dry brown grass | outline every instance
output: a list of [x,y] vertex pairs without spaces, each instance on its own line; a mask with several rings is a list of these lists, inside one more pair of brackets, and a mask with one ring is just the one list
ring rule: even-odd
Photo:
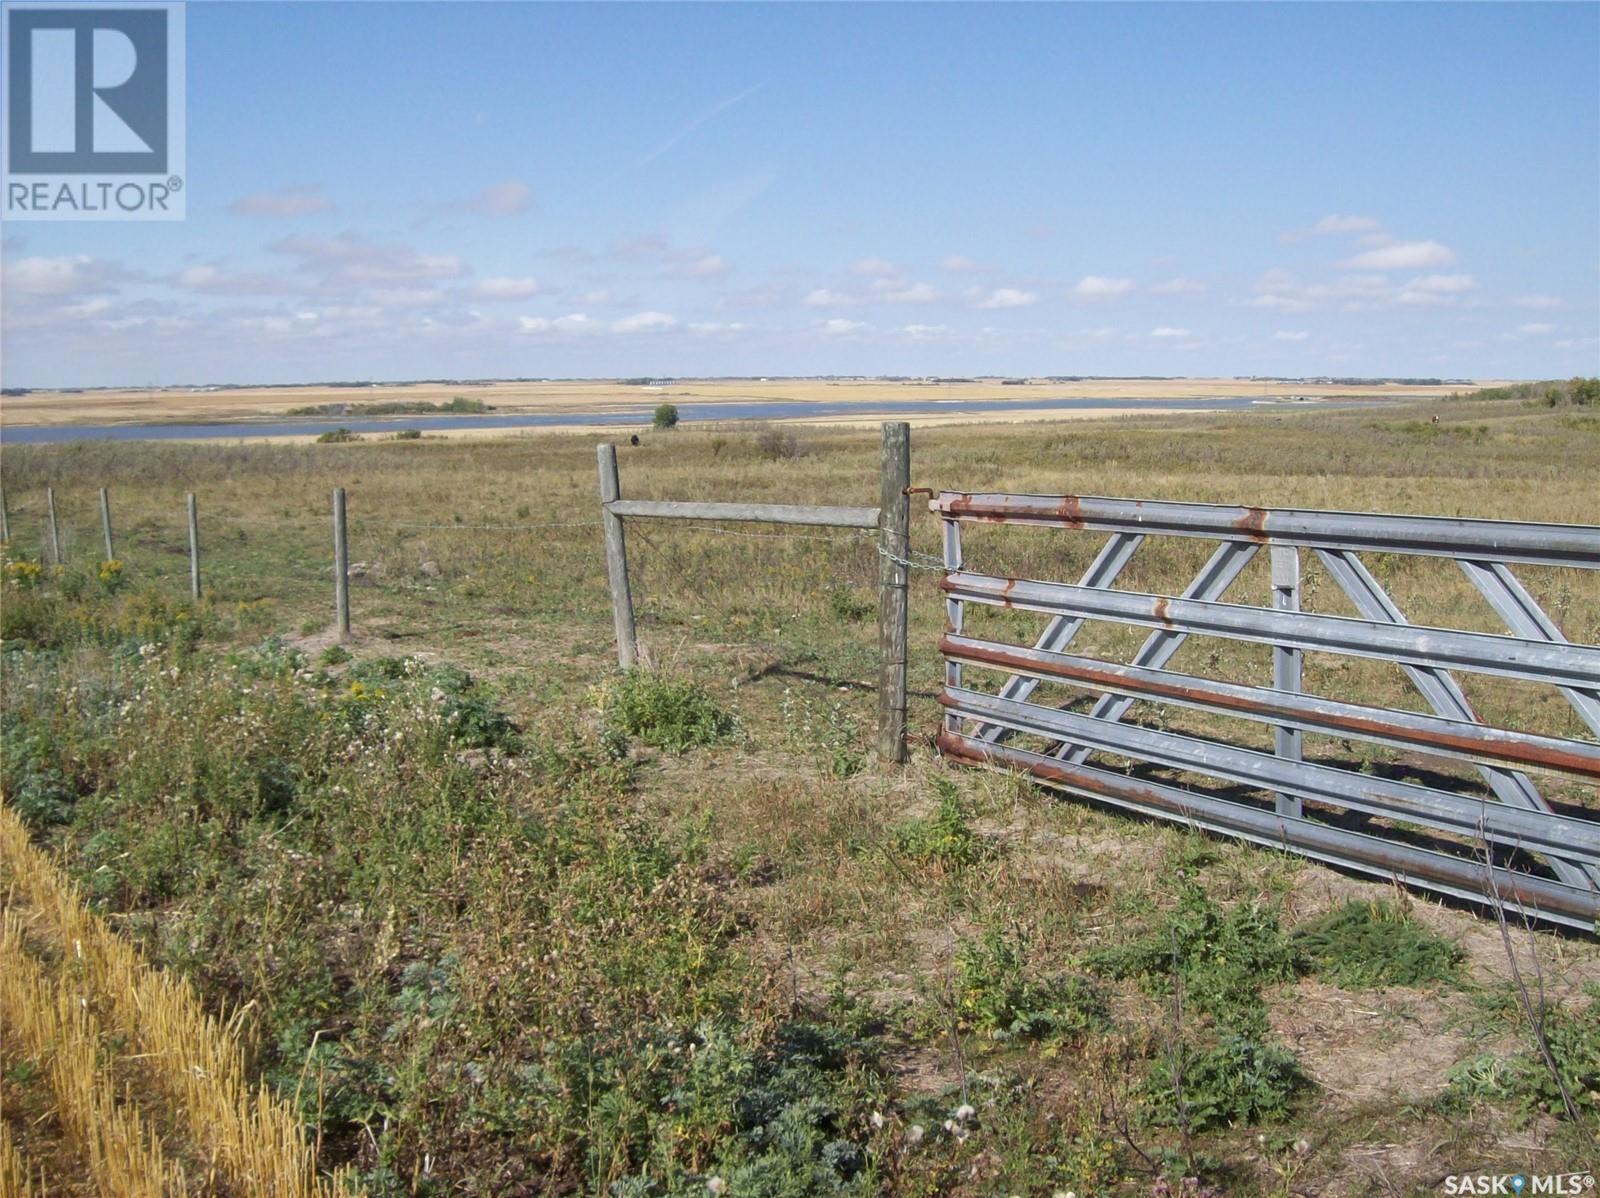
[[236,1029],[205,1011],[184,979],[148,967],[129,946],[84,906],[81,895],[29,841],[27,831],[11,807],[0,807],[0,860],[30,909],[35,926],[62,949],[62,976],[52,979],[25,950],[18,912],[6,911],[3,990],[5,1026],[36,1054],[51,1053],[51,1074],[63,1122],[87,1153],[92,1171],[106,1193],[129,1196],[163,1193],[167,1184],[183,1190],[180,1173],[163,1162],[161,1143],[148,1137],[138,1109],[115,1103],[106,1068],[96,1060],[102,1036],[90,1006],[102,1005],[112,1026],[130,1041],[160,1099],[181,1118],[186,1138],[206,1152],[204,1164],[237,1193],[288,1198],[326,1198],[340,1188],[318,1176],[314,1148],[306,1143],[289,1108],[264,1086],[250,1086]]

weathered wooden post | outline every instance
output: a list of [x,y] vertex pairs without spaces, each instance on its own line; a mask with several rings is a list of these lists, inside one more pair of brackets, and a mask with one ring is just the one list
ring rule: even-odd
[[200,600],[202,591],[201,582],[200,551],[198,518],[196,496],[192,493],[187,493],[186,500],[189,536],[191,597],[196,601]]
[[109,496],[107,488],[102,487],[99,491],[99,499],[104,539],[105,561],[115,560]]
[[336,628],[340,642],[348,641],[351,633],[349,602],[349,569],[346,520],[346,494],[344,488],[340,487],[333,490],[334,576],[335,590]]
[[[1296,546],[1271,545],[1270,550],[1270,566],[1273,606],[1276,611],[1299,612],[1299,552]],[[1300,692],[1302,683],[1302,654],[1301,650],[1273,645],[1273,686],[1280,691]],[[1303,733],[1298,728],[1280,726],[1275,728],[1275,753],[1282,760],[1301,761]],[[1302,814],[1302,803],[1299,797],[1278,793],[1275,799],[1276,813],[1299,818]]]
[[48,515],[48,524],[49,544],[52,560],[51,565],[62,565],[62,554],[60,536],[53,487],[47,487],[46,492]]
[[9,524],[9,518],[6,506],[3,486],[0,486],[0,542],[9,543],[10,539]]
[[604,547],[612,601],[619,665],[624,669],[631,669],[637,662],[637,649],[631,591],[628,576],[623,519],[611,510],[610,504],[621,498],[615,447],[608,443],[598,445],[598,465]]
[[879,669],[878,756],[885,761],[898,763],[906,760],[907,648],[910,498],[907,492],[910,482],[910,450],[909,423],[883,423],[880,454],[879,559]]

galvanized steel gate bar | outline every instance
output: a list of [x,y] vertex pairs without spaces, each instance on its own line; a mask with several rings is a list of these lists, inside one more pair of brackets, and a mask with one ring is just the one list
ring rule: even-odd
[[[1532,916],[1593,931],[1600,914],[1600,815],[1555,814],[1525,770],[1590,783],[1600,780],[1600,743],[1487,725],[1480,720],[1451,671],[1460,670],[1552,686],[1600,738],[1600,646],[1570,643],[1511,571],[1513,564],[1600,570],[1600,527],[1194,504],[1082,496],[943,493],[929,503],[942,522],[947,633],[941,641],[945,679],[940,749],[959,761],[1022,770],[1060,789],[1481,903],[1496,900]],[[1453,559],[1507,626],[1508,635],[1411,625],[1357,554],[1366,551]],[[964,521],[1107,532],[1111,537],[1077,584],[989,576],[965,569],[961,531]],[[1476,766],[1489,794],[1384,779],[1300,757],[1305,733],[1366,741]],[[1300,657],[1307,650],[1394,662],[1421,693],[1434,715],[1318,697],[1300,691]],[[1151,595],[1110,588],[1148,536],[1204,537],[1222,542],[1180,596]],[[1164,669],[1191,634],[1254,642],[1273,648],[1273,687],[1231,683]],[[1275,729],[1273,753],[1126,722],[1138,702],[1167,704],[1268,725]],[[1050,622],[1031,648],[966,635],[966,606],[973,603],[1047,614]],[[1087,619],[1151,629],[1129,665],[1067,652]],[[1360,614],[1355,618],[1300,611],[1298,553],[1311,550]],[[1223,595],[1263,546],[1271,552],[1272,607],[1223,602]],[[1089,764],[1097,752],[1217,781],[1227,793],[1190,789]],[[1030,701],[1043,681],[1099,694],[1087,713]],[[1003,673],[997,694],[978,690],[965,682],[969,667]],[[1044,741],[1045,752],[1006,744],[1017,733]],[[1366,818],[1363,831],[1341,825],[1335,810]]]

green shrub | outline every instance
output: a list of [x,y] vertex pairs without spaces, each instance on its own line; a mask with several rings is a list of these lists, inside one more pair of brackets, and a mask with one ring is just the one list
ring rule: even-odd
[[680,415],[678,409],[674,404],[664,402],[656,407],[653,413],[652,422],[655,429],[666,430],[674,428],[679,423]]
[[621,735],[638,739],[646,745],[679,753],[695,747],[710,745],[725,739],[734,730],[735,720],[692,680],[675,678],[637,667],[619,676],[600,692],[600,705],[606,726]]
[[423,435],[421,430],[413,428],[406,428],[397,431],[393,436],[393,440],[414,440],[421,439]]
[[319,663],[324,666],[335,666],[343,664],[351,660],[352,656],[343,646],[336,644],[328,646],[322,650],[318,657]]
[[991,929],[979,940],[962,942],[956,953],[958,1014],[964,1023],[996,1039],[1076,1036],[1104,1023],[1108,1017],[1104,994],[1090,979],[1070,975],[1044,981],[1029,975],[1026,940],[1020,930],[1009,936]]
[[356,442],[362,439],[359,434],[347,428],[341,427],[317,435],[316,443],[323,444],[330,444]]
[[1412,986],[1459,981],[1458,965],[1464,958],[1463,949],[1416,922],[1392,903],[1353,901],[1295,928],[1290,941],[1305,957],[1311,969],[1327,981],[1344,988],[1364,988],[1394,985]]
[[1135,978],[1147,989],[1158,994],[1171,993],[1175,970],[1182,983],[1185,1007],[1208,1015],[1225,1027],[1253,1033],[1265,1028],[1265,1013],[1260,994],[1261,987],[1294,979],[1300,964],[1299,954],[1282,933],[1276,910],[1256,902],[1243,902],[1224,912],[1195,881],[1182,882],[1177,905],[1154,930],[1132,943],[1096,953],[1090,959],[1093,966],[1110,977]]
[[[1246,1036],[1229,1033],[1207,1048],[1198,1048],[1183,1040],[1157,1062],[1146,1082],[1146,1103],[1153,1123],[1176,1126],[1186,1124],[1194,1132],[1217,1126],[1251,1124],[1281,1119],[1289,1113],[1294,1097],[1310,1085],[1292,1052],[1282,1046]],[[1178,1103],[1181,1077],[1182,1107]]]

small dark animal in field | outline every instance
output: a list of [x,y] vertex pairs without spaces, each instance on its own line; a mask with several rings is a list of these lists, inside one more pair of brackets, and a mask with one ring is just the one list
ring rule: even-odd
[[1439,423],[1439,416],[1436,414],[1431,417],[1431,423],[1435,425]]
[[636,447],[641,444],[640,437],[636,434],[630,435],[630,445]]

